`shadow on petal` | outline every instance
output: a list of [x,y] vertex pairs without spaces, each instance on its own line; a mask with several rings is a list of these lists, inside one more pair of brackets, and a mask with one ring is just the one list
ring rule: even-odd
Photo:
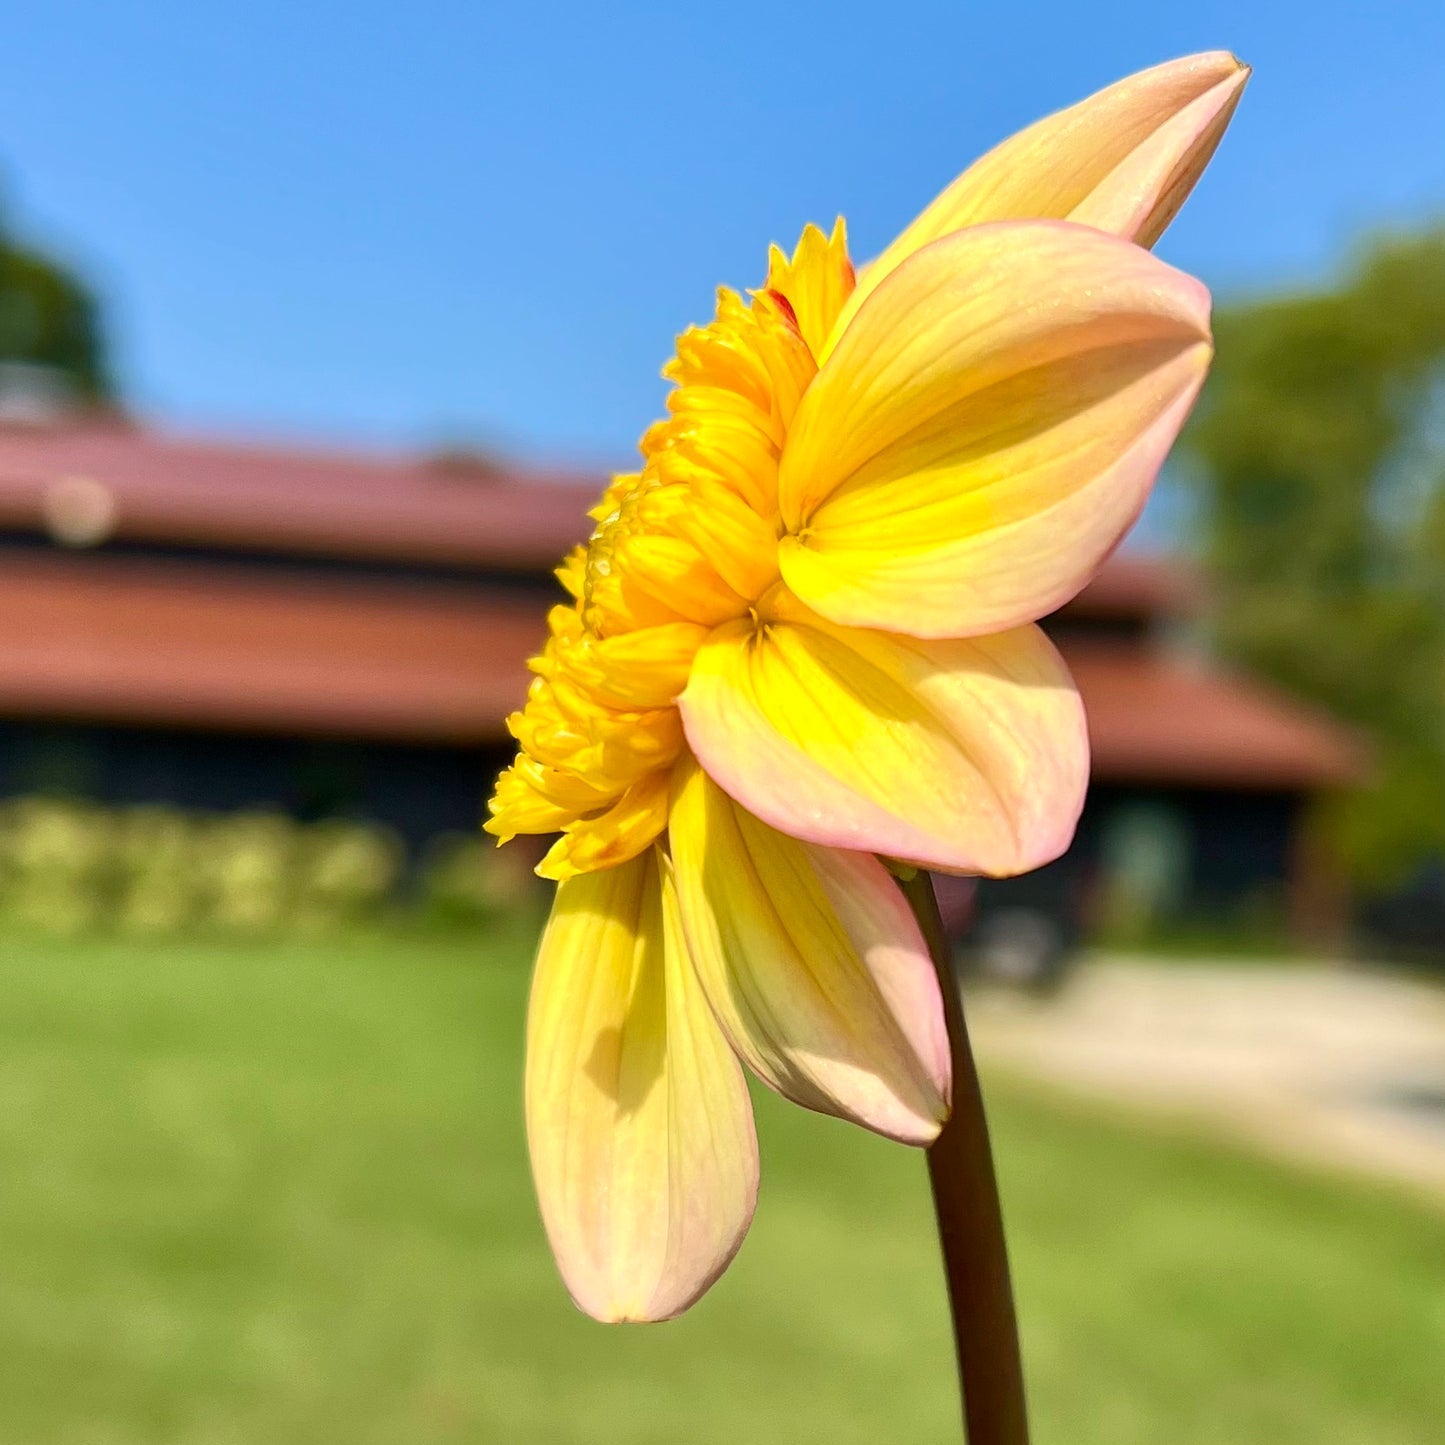
[[766,1083],[797,1103],[852,1120],[901,1141],[924,1145],[935,1136],[947,1111],[949,1059],[939,988],[925,944],[900,889],[874,857],[806,844],[780,833],[739,807],[694,764],[682,767],[674,798],[671,850],[681,920],[693,963],[720,1024],[737,1052]]

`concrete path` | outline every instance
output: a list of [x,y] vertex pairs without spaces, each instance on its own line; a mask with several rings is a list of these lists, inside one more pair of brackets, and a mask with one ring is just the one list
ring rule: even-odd
[[987,990],[969,996],[970,1016],[980,1059],[1102,1097],[1202,1120],[1286,1155],[1405,1183],[1445,1205],[1445,989],[1388,974],[1324,966],[1156,963],[1100,957],[1086,963],[1057,998],[1039,1001]]

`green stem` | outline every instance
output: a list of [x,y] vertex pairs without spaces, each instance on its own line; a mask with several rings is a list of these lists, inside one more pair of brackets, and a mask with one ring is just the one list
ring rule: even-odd
[[901,884],[928,944],[942,991],[952,1060],[953,1092],[951,1116],[927,1154],[954,1330],[966,1436],[969,1445],[1028,1445],[1025,1391],[1003,1222],[982,1096],[961,1000],[930,877],[921,871]]

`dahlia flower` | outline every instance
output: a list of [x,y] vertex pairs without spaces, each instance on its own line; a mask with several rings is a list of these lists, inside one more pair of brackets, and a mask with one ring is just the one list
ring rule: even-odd
[[554,607],[525,707],[509,721],[520,753],[498,782],[489,831],[559,835],[537,871],[559,883],[538,956],[528,1020],[526,1114],[534,1175],[546,1228],[565,1283],[580,1307],[602,1320],[652,1320],[681,1312],[719,1275],[739,1245],[754,1209],[759,1163],[743,1067],[788,1098],[917,1146],[932,1141],[950,1109],[949,1051],[938,981],[918,925],[889,869],[908,867],[1001,877],[1041,866],[1069,846],[1089,768],[1084,712],[1065,666],[1036,622],[1083,588],[1135,519],[1203,380],[1212,354],[1205,287],[1148,253],[1214,151],[1248,72],[1218,52],[1148,70],[1022,132],[969,168],[859,275],[850,260],[841,219],[828,235],[810,224],[790,256],[773,247],[764,284],[745,296],[722,289],[713,321],[684,333],[664,374],[675,383],[667,416],[643,435],[641,470],[616,478],[591,514],[596,529],[558,570],[571,601]]

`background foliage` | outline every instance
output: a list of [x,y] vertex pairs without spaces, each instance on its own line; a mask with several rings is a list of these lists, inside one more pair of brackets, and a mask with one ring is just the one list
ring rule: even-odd
[[496,853],[480,835],[442,835],[415,869],[407,869],[401,843],[389,830],[366,822],[336,820],[303,824],[272,810],[206,815],[158,805],[111,809],[71,799],[31,796],[0,804],[0,927],[63,936],[98,933],[148,937],[209,933],[257,937],[281,934],[324,935],[366,924],[406,919],[466,927],[534,911],[541,895],[523,860]]
[[0,365],[40,367],[74,399],[89,403],[107,402],[113,398],[113,384],[96,300],[88,287],[65,265],[14,238],[0,211]]
[[1375,776],[1363,792],[1337,801],[1324,821],[1350,870],[1364,884],[1398,882],[1421,858],[1445,849],[1445,225],[1412,237],[1383,237],[1362,248],[1338,283],[1289,295],[1227,304],[1216,315],[1217,356],[1205,399],[1183,443],[1198,504],[1199,548],[1213,587],[1215,640],[1220,652],[1362,728],[1376,745]]

